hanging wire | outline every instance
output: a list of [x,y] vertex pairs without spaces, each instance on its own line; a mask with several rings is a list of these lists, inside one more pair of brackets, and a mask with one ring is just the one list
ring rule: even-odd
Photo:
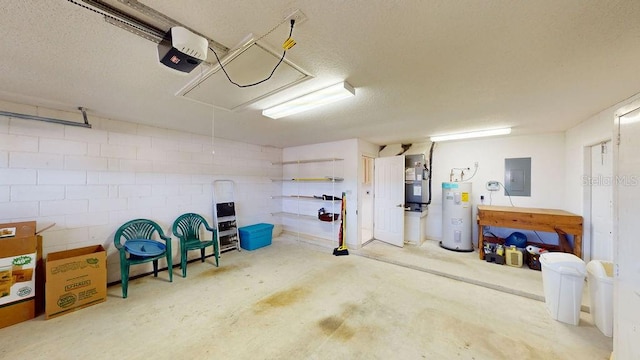
[[[284,19],[272,28],[267,32],[254,41],[257,42],[269,35],[283,24],[290,19],[285,18]],[[293,27],[293,23],[296,21],[292,19],[291,20],[291,27]],[[291,32],[290,35],[288,36],[291,36]]]
[[[283,44],[284,51],[278,62],[270,73],[266,78],[256,82],[242,85],[232,80],[224,67],[216,51],[212,47],[208,47],[214,54],[218,63],[229,81],[233,84],[241,88],[250,87],[255,86],[267,81],[271,78],[286,56],[286,52],[296,44],[294,40],[291,37],[293,30],[295,19],[290,19],[285,18],[275,26],[256,40],[253,42],[256,43],[270,34],[289,19],[290,22],[290,30],[289,35]],[[151,36],[159,36],[160,38],[163,36],[155,33],[131,21],[120,19],[104,11],[96,9],[81,3],[75,0],[68,0],[68,2],[109,18],[115,21],[123,23],[135,29]]]
[[[208,48],[213,52],[220,67],[229,81],[231,83],[235,85],[240,88],[243,88],[255,86],[267,81],[272,77],[276,70],[282,62],[285,57],[287,50],[294,46],[295,42],[291,37],[293,30],[295,20],[291,19],[290,29],[288,38],[285,41],[283,45],[284,50],[282,55],[279,60],[269,75],[269,76],[259,81],[253,83],[241,85],[231,79],[228,73],[222,63],[218,55],[215,50],[211,47]],[[254,43],[260,40],[275,30],[279,26],[287,20],[285,20],[272,29],[264,35],[257,39]]]
[[512,207],[514,207],[515,206],[512,201],[510,193],[508,191],[504,185],[500,182],[497,183],[500,184],[503,188],[508,197],[509,200]]
[[211,139],[212,151],[212,155],[215,155],[214,143],[215,139],[215,106],[212,105],[212,122]]
[[[215,106],[213,98],[211,103],[212,107],[212,111],[211,126],[212,126],[211,133],[211,146],[212,146],[211,150],[211,154],[215,156],[215,150],[214,146],[215,138]],[[200,73],[200,78],[204,77],[203,76],[203,71],[202,67],[200,67],[201,75]]]
[[474,178],[474,177],[477,173],[478,169],[478,166],[477,161],[474,165],[475,168],[473,174],[467,179],[466,180],[467,182]]

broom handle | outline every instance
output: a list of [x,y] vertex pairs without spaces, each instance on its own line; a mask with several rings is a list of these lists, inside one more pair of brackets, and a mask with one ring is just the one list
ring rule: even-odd
[[345,241],[344,239],[346,231],[346,195],[343,191],[342,197],[341,216],[342,217],[341,222],[341,233],[342,233],[340,246],[343,247],[345,246]]
[[341,215],[340,219],[341,221],[339,231],[339,237],[338,248],[340,248],[342,247],[343,239],[343,207],[344,199],[341,199]]

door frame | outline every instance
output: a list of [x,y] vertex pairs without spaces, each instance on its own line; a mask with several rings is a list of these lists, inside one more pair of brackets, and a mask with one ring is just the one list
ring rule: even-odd
[[[359,222],[358,235],[360,246],[367,244],[374,240],[373,231],[374,233],[375,199],[375,158],[378,156],[367,153],[361,153],[359,158],[361,169],[358,180],[358,218]],[[366,172],[368,170],[363,161],[365,158],[371,161],[370,178],[370,188],[372,200],[371,201],[370,209],[366,209],[363,202],[364,196],[363,194],[365,185],[364,182],[367,176]],[[370,211],[371,217],[371,221],[370,225],[371,231],[371,237],[368,239],[363,239],[363,230],[365,226],[363,219],[363,215],[366,211]]]
[[[592,256],[591,251],[593,243],[593,240],[591,236],[592,212],[592,195],[591,193],[593,185],[589,184],[585,184],[583,187],[583,224],[588,225],[588,228],[583,229],[583,241],[582,245],[583,253],[583,259],[585,262],[589,262]],[[599,141],[588,144],[583,147],[583,152],[584,176],[590,176],[592,172],[592,168],[591,164],[592,160],[591,152],[591,148],[604,142],[611,141],[611,149],[612,153],[615,145],[612,138],[607,137],[602,139]],[[614,170],[614,160],[612,160],[612,174]],[[613,197],[613,190],[612,192],[612,199]]]
[[[392,159],[395,163],[391,163],[392,167],[398,166],[398,173],[392,172],[394,176],[398,176],[399,181],[397,185],[399,188],[393,188],[393,181],[390,181],[392,185],[387,184],[383,189],[390,189],[387,194],[397,195],[398,189],[402,195],[398,199],[394,199],[383,206],[380,206],[381,198],[381,194],[379,190],[381,185],[379,180],[374,180],[376,190],[374,200],[374,239],[375,239],[400,247],[404,247],[404,215],[405,211],[404,207],[405,201],[405,155],[395,155],[397,156],[379,157],[374,160],[376,162],[384,161],[381,159]],[[380,221],[376,220],[379,219],[381,208],[383,212],[388,210],[392,216],[398,211],[401,211],[401,218],[398,225],[398,231],[383,229],[379,227]],[[375,165],[374,170],[374,179],[377,179],[382,170],[379,166]],[[391,235],[386,239],[379,238],[380,232]],[[391,220],[387,224],[391,225],[396,218],[391,216]],[[401,204],[392,205],[399,201]],[[399,162],[396,165],[395,161]],[[400,237],[397,240],[396,236]]]

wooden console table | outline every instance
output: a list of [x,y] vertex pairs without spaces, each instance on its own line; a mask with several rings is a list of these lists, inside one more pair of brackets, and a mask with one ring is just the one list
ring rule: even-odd
[[478,230],[478,246],[480,259],[484,259],[484,226],[490,226],[529,230],[534,230],[548,232],[556,232],[560,231],[574,236],[573,254],[581,258],[582,252],[583,218],[580,216],[566,211],[553,209],[529,208],[501,206],[495,206],[479,205],[477,214]]

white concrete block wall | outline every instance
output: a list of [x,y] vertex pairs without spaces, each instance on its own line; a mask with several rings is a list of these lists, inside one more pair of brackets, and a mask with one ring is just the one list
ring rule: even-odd
[[69,155],[64,157],[64,168],[71,170],[92,170],[96,171],[107,170],[109,169],[109,159],[105,158],[90,156],[79,156]]
[[59,200],[65,199],[65,187],[62,185],[44,185],[40,186],[24,185],[15,185],[10,187],[10,198],[16,201],[36,201]]
[[78,155],[87,155],[88,149],[88,143],[86,142],[75,141],[54,139],[48,139],[44,138],[39,141],[39,151],[45,153],[51,154]]
[[[184,212],[199,212],[212,224],[213,180],[228,179],[236,183],[236,198],[239,226],[263,222],[275,223],[278,219],[270,216],[274,210],[272,196],[281,194],[281,187],[273,184],[271,179],[282,177],[282,166],[271,164],[282,160],[282,149],[248,144],[178,131],[108,119],[95,118],[89,114],[91,129],[20,119],[0,117],[0,223],[36,220],[39,230],[55,223],[53,227],[43,233],[45,255],[51,252],[98,244],[104,245],[108,253],[108,282],[120,280],[119,259],[112,239],[118,227],[125,222],[137,218],[148,218],[158,222],[168,235],[174,219]],[[77,121],[77,114],[54,111],[17,104],[0,102],[0,109],[17,112]],[[132,275],[151,271],[151,264],[131,267]],[[172,244],[174,264],[179,261],[178,244],[174,237]]]
[[9,202],[10,196],[10,187],[8,186],[0,186],[0,203],[7,202]]
[[[7,151],[9,150],[16,151],[25,151],[38,152],[38,141],[37,137],[29,136],[25,136],[5,134],[0,134],[0,149]],[[6,132],[8,132],[8,120],[6,120],[7,126],[1,128]]]
[[20,184],[35,185],[37,181],[37,173],[35,170],[25,169],[9,169],[5,168],[0,170],[0,185],[15,185]]
[[86,171],[78,170],[43,170],[37,169],[37,185],[80,185],[87,184],[88,177]]
[[8,151],[0,151],[0,168],[8,167]]

